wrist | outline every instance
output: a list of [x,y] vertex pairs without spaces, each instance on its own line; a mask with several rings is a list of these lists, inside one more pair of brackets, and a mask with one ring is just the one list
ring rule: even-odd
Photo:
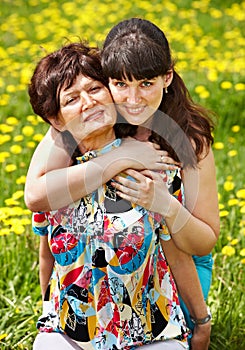
[[204,325],[210,323],[210,322],[212,318],[211,312],[208,306],[207,311],[207,315],[202,318],[198,318],[192,317],[190,314],[190,318],[192,322],[195,326],[199,326]]

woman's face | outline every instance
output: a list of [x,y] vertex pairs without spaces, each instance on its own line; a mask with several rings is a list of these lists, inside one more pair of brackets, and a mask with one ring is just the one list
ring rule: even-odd
[[95,142],[97,148],[97,143],[107,137],[111,141],[110,137],[114,137],[113,125],[116,123],[116,111],[109,90],[101,83],[83,75],[79,75],[70,88],[66,89],[62,88],[60,92],[60,109],[57,120],[54,121],[51,117],[51,123],[60,131],[68,130],[73,136],[78,143]]
[[127,79],[120,80],[109,78],[109,87],[115,103],[120,114],[126,119],[128,123],[135,125],[145,125],[151,118],[154,113],[159,107],[162,100],[163,94],[163,90],[165,86],[165,80],[163,76],[158,76],[154,78],[149,80],[136,80],[130,81]]

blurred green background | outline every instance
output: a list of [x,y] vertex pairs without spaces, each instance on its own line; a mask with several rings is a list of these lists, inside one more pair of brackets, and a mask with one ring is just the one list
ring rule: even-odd
[[38,238],[31,232],[31,214],[24,205],[23,196],[25,176],[32,153],[48,128],[31,110],[27,93],[27,86],[35,65],[41,57],[70,41],[86,39],[93,45],[101,45],[109,29],[121,20],[135,16],[151,20],[164,31],[169,40],[176,63],[177,70],[185,81],[194,100],[211,109],[218,115],[218,122],[214,133],[215,141],[213,147],[216,160],[220,207],[221,227],[220,238],[214,250],[214,264],[213,282],[208,302],[213,313],[212,339],[210,349],[240,350],[245,348],[244,314],[245,306],[244,294],[245,238],[245,145],[244,137],[245,123],[245,48],[245,1],[214,0],[191,1],[187,0],[159,1],[112,0],[94,1],[76,0],[71,1],[27,0],[2,0],[0,10],[0,157],[1,169],[0,182],[1,186],[0,211],[0,264],[1,268],[0,291],[0,349],[31,349],[36,332],[35,323],[41,311],[41,299],[38,278]]

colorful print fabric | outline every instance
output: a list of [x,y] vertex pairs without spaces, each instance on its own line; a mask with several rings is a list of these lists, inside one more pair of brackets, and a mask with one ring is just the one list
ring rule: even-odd
[[[145,344],[174,338],[186,344],[187,332],[177,293],[176,286],[160,244],[160,235],[165,237],[170,238],[160,215],[149,212],[138,206],[134,206],[117,196],[113,186],[107,183],[94,192],[69,206],[49,213],[37,213],[33,215],[35,233],[44,234],[48,222],[48,238],[51,251],[55,259],[55,265],[50,294],[53,310],[39,320],[39,329],[46,332],[53,331],[64,332],[86,350],[94,349],[111,350],[124,349],[129,350]],[[120,145],[120,139],[103,149],[92,153],[93,157]],[[180,185],[174,195],[181,196]],[[173,185],[175,174],[170,181],[169,188]],[[87,153],[85,157],[87,161],[90,157]]]

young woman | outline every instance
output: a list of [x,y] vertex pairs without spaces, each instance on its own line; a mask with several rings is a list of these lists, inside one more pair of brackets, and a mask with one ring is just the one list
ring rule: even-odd
[[[98,190],[68,206],[45,214],[38,224],[44,219],[49,220],[49,243],[55,262],[55,277],[51,292],[51,298],[54,308],[54,314],[50,313],[46,324],[41,325],[44,333],[39,335],[35,343],[35,349],[58,347],[64,349],[81,347],[85,349],[129,349],[149,343],[150,348],[175,349],[186,347],[185,330],[176,292],[176,288],[161,247],[159,238],[164,237],[164,223],[158,215],[148,212],[137,206],[131,206],[129,202],[118,198],[110,183],[99,187]],[[85,161],[92,157],[100,159],[111,150],[111,154],[121,147],[120,140],[116,139],[112,127],[115,121],[115,112],[109,92],[105,86],[97,52],[79,44],[71,44],[41,60],[34,73],[29,90],[34,111],[52,124],[63,135],[63,143],[71,148],[72,141],[77,147],[75,151],[83,155],[80,160]],[[178,287],[195,317],[206,311],[193,262],[186,256],[186,278],[180,273],[176,273],[177,277],[181,276]],[[152,158],[152,168],[159,167],[159,157],[164,154],[147,146]],[[170,241],[168,246],[177,261],[179,256],[183,256]],[[192,295],[186,287],[191,278],[193,284]],[[175,264],[173,271],[183,268]]]
[[[160,195],[159,191],[162,187],[159,175],[151,171],[144,171],[142,175],[132,170],[126,173],[138,181],[136,183],[121,177],[116,178],[119,183],[114,183],[120,196],[162,214],[177,246],[184,251],[190,254],[194,254],[193,258],[195,262],[203,290],[203,294],[206,300],[210,286],[212,271],[212,257],[210,253],[219,235],[219,217],[214,158],[211,147],[212,140],[212,123],[206,110],[193,102],[183,81],[175,70],[168,42],[164,34],[159,28],[149,21],[137,18],[133,18],[121,22],[110,30],[105,41],[102,56],[102,64],[104,72],[109,78],[109,86],[118,111],[129,123],[135,125],[131,128],[137,138],[154,141],[161,145],[162,149],[167,150],[170,157],[182,163],[183,169],[181,173],[184,186],[185,207],[172,198],[166,207],[159,199]],[[189,313],[184,304],[181,304],[189,327],[193,328]],[[154,201],[151,203],[151,191],[155,192]],[[158,109],[157,114],[152,112]]]

